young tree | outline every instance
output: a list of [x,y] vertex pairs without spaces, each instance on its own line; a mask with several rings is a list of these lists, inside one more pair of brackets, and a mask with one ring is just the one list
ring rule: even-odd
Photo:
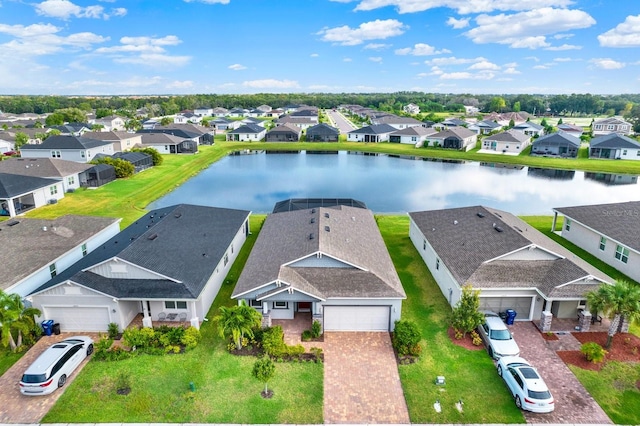
[[160,124],[163,126],[166,126],[172,123],[174,121],[169,117],[164,117],[160,120]]
[[252,371],[252,375],[259,380],[264,383],[265,387],[262,393],[265,398],[268,394],[268,382],[272,379],[275,374],[275,365],[271,359],[267,356],[260,358],[254,363]]
[[[25,306],[20,295],[14,293],[8,294],[0,289],[0,333],[1,341],[4,346],[9,346],[13,352],[22,346],[23,335],[29,334],[35,326],[34,316],[41,313],[38,309]],[[17,342],[14,338],[14,334],[17,334]]]
[[605,346],[608,350],[611,346],[614,335],[620,331],[625,320],[630,322],[640,320],[640,287],[625,281],[618,280],[613,284],[603,284],[596,290],[592,291],[587,294],[587,300],[589,308],[594,312],[604,312],[611,320],[608,332],[608,338]]
[[474,290],[469,283],[462,288],[462,294],[460,299],[453,309],[451,316],[452,325],[455,330],[462,332],[464,337],[469,332],[474,330],[484,322],[484,316],[479,310],[479,290]]
[[245,335],[253,337],[253,330],[261,325],[261,314],[251,307],[242,301],[240,305],[229,307],[222,306],[219,310],[219,315],[214,318],[218,321],[218,329],[221,337],[231,337],[235,345],[238,350],[242,348],[242,340]]
[[19,151],[22,146],[28,143],[29,138],[26,133],[22,132],[16,132],[15,137],[15,141],[14,145],[16,151]]

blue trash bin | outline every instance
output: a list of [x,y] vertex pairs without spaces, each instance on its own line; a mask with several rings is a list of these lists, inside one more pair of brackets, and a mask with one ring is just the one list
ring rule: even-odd
[[46,320],[41,322],[42,330],[43,328],[43,333],[47,336],[51,336],[53,332],[53,328],[54,322],[53,320]]
[[506,324],[509,325],[513,325],[514,323],[515,318],[517,314],[517,313],[515,310],[511,309],[507,309],[506,312]]

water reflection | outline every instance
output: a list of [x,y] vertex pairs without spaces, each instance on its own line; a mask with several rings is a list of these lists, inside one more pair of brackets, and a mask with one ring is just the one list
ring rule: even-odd
[[589,172],[585,174],[585,179],[592,180],[601,183],[605,185],[622,185],[637,184],[638,180],[638,176],[632,175],[613,174],[601,173],[595,173]]
[[[551,214],[551,208],[560,206],[640,200],[640,187],[635,176],[618,175],[614,178],[597,177],[582,172],[506,166],[490,163],[451,161],[423,161],[418,157],[407,156],[400,158],[382,154],[367,155],[342,151],[328,155],[313,155],[305,153],[242,153],[224,158],[150,206],[154,208],[180,203],[189,203],[251,210],[257,213],[266,213],[272,210],[276,202],[290,198],[314,198],[337,197],[361,200],[375,212],[402,212],[482,204],[510,211],[516,214]],[[604,181],[610,182],[627,181],[625,185],[603,185]]]

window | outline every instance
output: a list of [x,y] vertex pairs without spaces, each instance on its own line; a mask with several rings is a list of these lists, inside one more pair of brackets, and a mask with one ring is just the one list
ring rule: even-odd
[[261,308],[262,306],[262,302],[254,299],[250,300],[250,306],[256,308]]
[[610,124],[610,125],[607,126],[607,130],[614,130],[615,128],[615,126]]
[[57,274],[57,268],[55,263],[54,263],[49,266],[50,274],[51,278],[55,277]]
[[82,158],[85,158],[85,151],[80,151],[80,154]]
[[440,260],[438,259],[436,259],[436,270],[439,270]]
[[628,155],[627,154],[627,149],[623,149],[622,154],[624,156]]
[[426,250],[426,240],[423,240],[423,250]]
[[600,240],[599,249],[602,251],[604,251],[606,246],[606,239],[603,237],[601,237]]
[[54,185],[50,187],[50,194],[53,195],[57,194],[58,192],[58,190],[57,185]]
[[275,301],[273,307],[275,309],[288,309],[288,302],[279,301]]
[[75,176],[71,176],[67,178],[68,185],[74,185],[75,183]]
[[417,140],[417,137],[413,137],[410,139],[414,142],[418,141]]
[[187,302],[185,301],[166,301],[164,302],[165,306],[165,309],[187,309]]
[[567,218],[565,220],[565,229],[566,231],[570,231],[571,225],[571,220]]
[[234,251],[234,248],[232,243],[231,248],[231,252],[233,255]]
[[82,244],[81,248],[82,254],[82,256],[86,256],[88,252],[87,247],[87,245],[86,244]]
[[629,249],[624,247],[620,245],[617,245],[616,248],[615,258],[626,264],[628,262],[629,250]]
[[176,308],[179,309],[187,309],[187,302],[185,301],[177,301],[176,304]]
[[51,154],[52,158],[60,158],[61,156],[61,152],[59,151],[51,151]]

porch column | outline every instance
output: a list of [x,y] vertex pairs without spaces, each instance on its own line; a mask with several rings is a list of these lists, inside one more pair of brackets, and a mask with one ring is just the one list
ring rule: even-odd
[[200,328],[200,322],[198,317],[196,314],[196,304],[195,300],[190,302],[190,306],[191,316],[190,325],[198,329]]
[[555,232],[556,225],[558,214],[558,212],[556,211],[554,211],[554,214],[551,228],[551,232]]
[[590,312],[586,310],[578,310],[578,326],[582,332],[586,332],[590,330],[590,328],[592,316]]
[[148,309],[148,301],[142,301],[143,307],[143,327],[148,328],[152,328],[152,317],[151,319],[150,313]]
[[553,316],[551,312],[552,300],[547,300],[545,308],[541,314],[539,325],[539,329],[543,332],[551,331],[551,327]]

